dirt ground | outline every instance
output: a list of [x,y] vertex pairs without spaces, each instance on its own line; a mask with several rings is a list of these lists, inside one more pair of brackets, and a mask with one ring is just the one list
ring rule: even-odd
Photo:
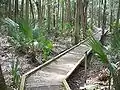
[[[87,70],[87,76],[86,83],[86,87],[90,89],[86,89],[89,90],[108,90],[109,82],[108,84],[109,80],[109,72],[105,66],[104,67],[103,63],[101,63],[98,57],[93,55],[91,58],[91,62],[90,60]],[[85,69],[84,65],[79,65],[78,69],[77,67],[76,69],[72,74],[67,80],[68,84],[69,84],[71,89],[74,90],[85,90],[83,89],[85,86]],[[104,44],[107,45],[108,45],[109,41],[108,43],[109,35],[108,37],[106,36]]]
[[[12,82],[12,77],[11,72],[12,68],[11,70],[12,61],[16,59],[17,57],[19,64],[19,70],[21,75],[22,75],[35,67],[39,65],[40,64],[35,65],[34,63],[29,63],[30,59],[31,59],[29,55],[25,54],[18,54],[21,52],[17,53],[15,51],[14,45],[13,47],[8,41],[8,37],[9,38],[6,33],[4,33],[6,29],[5,28],[1,28],[5,30],[3,32],[1,29],[0,36],[0,62],[2,69],[3,73],[6,83],[6,84],[10,86]],[[54,45],[53,51],[52,49],[53,53],[49,56],[49,59],[57,55],[68,48],[70,48],[65,44],[67,43],[66,40],[62,40],[62,38],[60,41],[56,42],[52,45]],[[68,41],[69,43],[69,39],[67,39]],[[39,54],[38,56],[40,56]]]
[[[108,86],[108,84],[109,76],[108,71],[100,61],[98,61],[98,58],[94,56],[93,56],[89,66],[88,65],[87,73],[86,86],[90,88],[88,89],[86,90],[107,90]],[[84,66],[82,66],[80,65],[73,73],[68,79],[69,80],[67,80],[72,90],[82,90],[83,87],[84,89],[85,77],[85,71]],[[89,89],[91,88],[95,88],[93,89]]]

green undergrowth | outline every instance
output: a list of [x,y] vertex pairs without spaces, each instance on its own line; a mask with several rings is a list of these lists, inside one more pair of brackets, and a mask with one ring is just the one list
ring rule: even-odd
[[42,54],[42,59],[43,57],[42,61],[45,62],[48,58],[53,47],[52,41],[48,38],[46,34],[44,29],[39,27],[38,26],[24,20],[25,19],[20,19],[16,22],[8,18],[5,18],[4,23],[7,25],[8,29],[8,36],[10,37],[9,42],[10,42],[12,46],[14,46],[17,52],[21,52],[20,51],[23,53],[27,54],[29,53],[34,55],[31,56],[34,56],[34,60],[36,60],[36,58],[37,52],[41,52]]

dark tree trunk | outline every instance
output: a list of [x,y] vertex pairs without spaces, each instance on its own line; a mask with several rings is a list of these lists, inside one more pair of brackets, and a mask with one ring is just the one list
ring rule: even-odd
[[99,5],[98,16],[98,25],[99,29],[100,27],[101,19],[100,21],[101,17],[101,12],[100,14],[101,9],[100,0],[99,1]]
[[51,24],[51,13],[50,4],[51,0],[47,0],[47,12],[48,10],[47,14],[47,18],[48,26],[47,24],[48,28],[48,33],[50,33],[51,26],[50,22]]
[[38,0],[36,3],[38,13],[38,17],[39,25],[40,27],[42,23],[42,11],[41,0]]
[[30,4],[31,14],[32,14],[32,18],[34,21],[34,14],[32,2],[33,1],[29,0]]
[[17,20],[18,16],[18,0],[15,0],[15,22]]
[[12,14],[11,11],[12,11],[11,4],[11,0],[9,0],[9,18],[13,17],[10,15]]
[[29,19],[29,0],[26,0],[25,13],[25,19],[28,23]]
[[110,33],[112,31],[112,27],[113,17],[113,1],[111,0],[110,5],[111,5],[110,18]]
[[102,30],[102,34],[103,36],[105,31],[106,25],[106,7],[107,9],[106,4],[107,1],[105,0],[104,4],[103,17]]
[[24,11],[24,0],[22,0],[21,5],[21,17],[23,17],[24,13],[23,15]]
[[74,44],[78,44],[80,39],[80,35],[79,37],[80,33],[80,8],[79,3],[80,5],[80,0],[77,0],[76,5],[76,10],[75,23],[75,33],[74,38],[75,36]]

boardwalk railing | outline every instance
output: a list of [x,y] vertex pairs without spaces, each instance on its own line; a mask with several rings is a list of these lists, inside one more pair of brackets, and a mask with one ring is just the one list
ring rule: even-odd
[[[63,83],[63,85],[65,89],[66,90],[71,90],[71,89],[67,81],[67,80],[70,76],[75,70],[79,65],[80,63],[81,65],[81,61],[85,60],[86,54],[84,54],[84,55],[78,62],[75,66],[66,76],[62,83]],[[102,38],[108,31],[105,31],[105,34],[103,36],[102,33],[99,39],[99,42]],[[87,50],[87,55],[89,55],[89,53],[90,53],[92,49],[91,48],[88,52]],[[98,32],[95,34],[96,35]]]
[[[47,61],[43,64],[37,67],[35,67],[35,68],[22,75],[21,79],[20,90],[24,90],[24,87],[25,87],[26,78],[32,74],[39,70],[42,68],[46,66],[52,62],[56,60],[70,51],[87,41],[89,37],[77,44],[77,45],[75,45],[69,49],[54,57],[53,58]],[[74,70],[81,62],[84,59],[84,56],[76,63],[75,67],[70,72],[67,73],[66,78],[63,80],[63,84],[67,88],[67,90],[70,90],[69,85],[67,83],[66,79],[67,79]],[[100,39],[101,38],[101,31],[99,31],[95,33],[94,36],[97,36],[98,35],[99,36],[100,35],[100,37],[96,37]],[[100,34],[98,35],[98,34]]]

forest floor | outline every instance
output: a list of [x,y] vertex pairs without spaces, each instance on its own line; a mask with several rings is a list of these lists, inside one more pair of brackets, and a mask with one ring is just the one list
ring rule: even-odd
[[[0,36],[0,62],[2,69],[5,80],[7,85],[10,86],[11,86],[12,80],[12,71],[11,73],[12,69],[12,64],[13,60],[17,59],[19,63],[19,70],[21,75],[38,66],[39,64],[30,63],[29,60],[31,59],[30,55],[22,53],[23,52],[16,53],[15,51],[15,47],[13,46],[8,42],[9,38],[5,32],[6,32],[4,26],[3,28],[4,30],[2,31],[1,29]],[[49,59],[57,55],[70,47],[70,43],[69,46],[65,43],[69,43],[70,41],[71,40],[62,38],[57,41],[53,43],[53,47],[52,51],[53,53],[48,57]],[[38,55],[40,56],[42,55]],[[42,57],[38,57],[40,58]]]
[[[95,57],[92,57],[90,64],[87,70],[87,75],[86,84],[88,89],[86,90],[107,90],[108,86],[108,72],[107,70],[99,60],[98,62],[98,58],[94,56]],[[69,80],[67,80],[72,90],[84,90],[83,87],[84,89],[85,77],[85,71],[83,66],[79,66],[68,79]]]
[[[16,53],[15,50],[14,46],[13,46],[8,42],[8,38],[10,38],[6,35],[8,34],[3,33],[6,31],[0,33],[0,63],[2,68],[6,83],[10,86],[12,82],[12,78],[11,69],[12,61],[16,59],[14,58],[17,58],[19,62],[19,70],[21,75],[27,72],[37,66],[38,66],[33,63],[29,63],[30,57],[28,54],[24,54]],[[90,65],[88,68],[87,73],[87,83],[88,85],[92,85],[92,87],[94,87],[99,88],[100,85],[100,88],[105,88],[108,87],[108,78],[107,80],[102,80],[101,76],[106,76],[108,75],[106,69],[101,62],[99,62],[97,57],[93,56],[91,60]],[[80,90],[80,87],[83,87],[84,83],[84,67],[80,67],[82,66],[78,67],[75,71],[70,77],[68,80],[68,82],[72,90]],[[58,41],[54,42],[53,46],[55,47],[51,50],[54,52],[49,58],[51,58],[57,55],[63,51],[71,47],[70,40],[69,38],[63,39],[65,38],[59,38]],[[102,90],[107,90],[105,89],[99,89]],[[102,78],[104,79],[104,77]]]
[[[97,56],[93,55],[92,56],[88,66],[87,71],[86,87],[86,88],[90,88],[86,90],[108,90],[109,84],[109,76],[108,72],[109,73],[107,68],[106,68],[102,62],[100,62],[99,58]],[[80,65],[79,65],[69,78],[67,80],[69,84],[71,89],[74,90],[85,90],[82,88],[85,88],[85,67]],[[104,44],[107,45],[108,45],[109,41],[108,41],[110,37],[108,35],[105,37]],[[113,90],[112,88],[111,90]]]

